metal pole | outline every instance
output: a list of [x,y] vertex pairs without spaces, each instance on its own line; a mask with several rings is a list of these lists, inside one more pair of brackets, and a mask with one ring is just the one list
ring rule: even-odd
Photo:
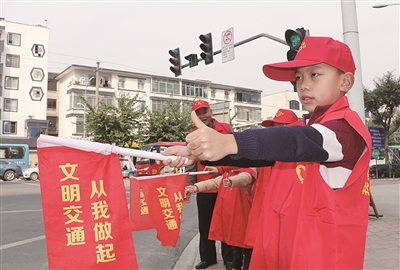
[[[259,38],[264,37],[265,37],[283,44],[287,46],[289,46],[288,45],[285,40],[283,40],[274,36],[265,33],[261,33],[259,34],[241,41],[234,44],[234,47],[237,47],[244,44]],[[222,50],[218,50],[213,53],[213,55],[221,54]],[[182,69],[189,66],[189,63],[187,63],[181,66]],[[198,58],[198,62],[203,61],[203,59],[202,58]]]
[[355,82],[352,89],[347,93],[350,105],[350,108],[357,112],[365,124],[364,98],[362,78],[361,61],[360,52],[358,31],[357,18],[357,14],[356,9],[355,0],[341,0],[342,17],[343,27],[343,33],[344,41],[350,48],[352,52],[356,66],[355,78]]
[[97,66],[95,71],[96,83],[95,101],[95,110],[97,113],[98,108],[99,96],[99,74],[100,66],[100,62],[97,62]]
[[[86,84],[84,96],[85,101],[84,108],[84,112],[83,127],[83,138],[86,138],[86,110],[87,94],[87,90],[88,84]],[[89,82],[90,84],[90,79]]]
[[84,124],[83,129],[84,127],[83,134],[83,138],[86,138],[86,103],[84,106],[84,119],[83,121],[84,123],[83,126]]

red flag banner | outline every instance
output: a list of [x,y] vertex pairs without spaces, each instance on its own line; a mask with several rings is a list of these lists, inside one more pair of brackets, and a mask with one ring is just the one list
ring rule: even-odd
[[[155,228],[157,231],[157,237],[163,246],[170,246],[175,247],[178,240],[184,197],[184,190],[188,173],[183,174],[174,174],[154,176],[136,178],[131,176],[130,180],[131,192],[130,216],[133,229],[137,230],[142,227],[147,228]],[[136,199],[131,196],[139,194]]]
[[38,139],[38,156],[40,172],[40,182],[43,213],[49,269],[138,269],[129,219],[124,183],[122,177],[118,154],[105,154],[85,151],[63,146],[52,145]]
[[137,181],[136,178],[130,178],[130,220],[132,228],[132,231],[140,231],[144,230],[155,229],[155,227],[152,222],[150,218],[149,212],[148,205],[140,186],[140,181]]

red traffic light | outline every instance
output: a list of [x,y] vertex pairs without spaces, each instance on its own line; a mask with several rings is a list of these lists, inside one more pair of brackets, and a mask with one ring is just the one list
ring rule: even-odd
[[169,53],[172,58],[169,59],[169,61],[173,66],[170,67],[170,70],[174,73],[175,77],[179,76],[182,74],[181,71],[182,67],[181,66],[180,52],[179,48],[177,48],[173,50],[169,50]]

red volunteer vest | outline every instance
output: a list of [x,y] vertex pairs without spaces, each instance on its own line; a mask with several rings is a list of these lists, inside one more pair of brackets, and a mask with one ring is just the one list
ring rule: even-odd
[[251,208],[253,195],[245,195],[243,188],[238,187],[234,188],[225,188],[222,181],[229,176],[233,176],[243,172],[249,172],[255,180],[257,178],[255,171],[249,168],[243,168],[233,171],[224,173],[218,192],[217,198],[212,217],[209,233],[209,240],[215,240],[222,241],[229,245],[239,247],[250,248],[244,244],[245,234],[248,220],[248,216]]
[[272,167],[259,167],[258,172],[257,179],[253,187],[253,195],[254,193],[253,201],[248,218],[248,222],[246,230],[245,241],[244,240],[245,245],[249,247],[253,247],[257,235],[259,222],[264,196],[268,182],[270,178]]
[[260,231],[256,240],[250,265],[250,269],[362,269],[363,267],[370,197],[370,186],[368,170],[371,153],[371,137],[358,115],[348,107],[347,97],[343,97],[328,109],[324,115],[317,119],[316,124],[336,119],[345,119],[362,137],[366,144],[367,148],[353,169],[344,187],[340,189],[334,190],[326,184],[319,171],[320,163],[314,162],[277,162],[273,168],[270,181],[265,195],[259,226]]

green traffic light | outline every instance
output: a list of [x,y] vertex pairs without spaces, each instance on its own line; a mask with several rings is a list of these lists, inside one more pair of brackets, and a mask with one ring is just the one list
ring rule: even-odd
[[291,43],[291,47],[292,47],[297,50],[300,47],[301,43],[300,45],[301,38],[297,35],[292,35],[290,38]]
[[192,54],[185,56],[185,59],[187,59],[189,63],[189,66],[190,68],[198,65],[198,61],[197,54]]

